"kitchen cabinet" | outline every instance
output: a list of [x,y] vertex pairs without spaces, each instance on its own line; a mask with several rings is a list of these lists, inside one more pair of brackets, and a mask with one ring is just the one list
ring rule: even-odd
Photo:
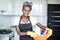
[[0,15],[14,15],[15,9],[15,0],[0,0]]
[[[0,2],[2,8],[1,9],[1,15],[22,15],[22,6],[24,1],[28,1],[28,0],[2,0],[1,2],[0,0],[1,4]],[[30,15],[37,16],[47,16],[47,0],[36,0],[32,1],[34,0],[29,0],[30,1],[28,2],[33,2],[32,10],[31,11]]]

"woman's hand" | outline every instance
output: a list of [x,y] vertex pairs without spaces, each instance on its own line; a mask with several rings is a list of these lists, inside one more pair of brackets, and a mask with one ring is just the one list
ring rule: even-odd
[[34,38],[35,36],[36,38],[37,34],[36,32],[29,31],[28,30],[27,35],[29,35]]

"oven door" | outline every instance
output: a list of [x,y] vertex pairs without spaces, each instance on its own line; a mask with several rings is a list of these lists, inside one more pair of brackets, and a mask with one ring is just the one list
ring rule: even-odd
[[14,33],[13,33],[9,36],[9,40],[14,40]]

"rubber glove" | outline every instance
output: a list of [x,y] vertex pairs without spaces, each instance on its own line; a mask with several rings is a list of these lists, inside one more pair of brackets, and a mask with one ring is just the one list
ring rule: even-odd
[[34,38],[35,37],[37,36],[37,33],[30,31],[29,32],[28,30],[27,35],[29,35]]
[[49,38],[52,34],[52,29],[49,29],[46,34],[47,34],[47,38]]

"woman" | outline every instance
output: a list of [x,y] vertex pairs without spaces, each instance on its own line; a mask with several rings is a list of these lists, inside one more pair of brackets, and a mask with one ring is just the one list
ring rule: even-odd
[[[40,28],[45,30],[46,28],[46,27],[42,25],[33,17],[29,16],[30,12],[32,9],[32,2],[24,2],[23,4],[23,8],[22,9],[23,15],[17,19],[18,21],[16,23],[16,28],[17,32],[20,37],[20,40],[34,40],[32,37],[36,36],[36,33],[32,32],[33,30],[32,31],[33,24],[35,24],[40,27]],[[31,34],[32,34],[32,35],[31,36]]]

